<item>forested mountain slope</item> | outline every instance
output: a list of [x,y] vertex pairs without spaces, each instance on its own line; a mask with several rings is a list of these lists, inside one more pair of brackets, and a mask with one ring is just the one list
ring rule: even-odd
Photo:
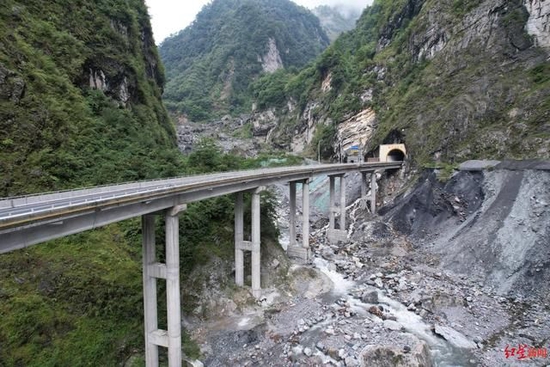
[[165,40],[160,46],[160,54],[167,71],[167,83],[164,97],[168,108],[177,115],[182,115],[194,121],[201,121],[228,113],[246,112],[251,106],[249,86],[257,76],[264,72],[273,72],[281,68],[301,67],[318,55],[328,45],[329,41],[318,20],[310,11],[287,0],[215,0],[204,7],[191,25],[179,33]]
[[360,142],[369,150],[384,142],[394,141],[405,142],[413,159],[420,164],[441,161],[456,162],[475,157],[498,158],[548,157],[550,153],[550,66],[549,3],[538,0],[515,1],[493,0],[396,0],[392,1],[376,1],[364,11],[355,29],[340,37],[310,66],[297,73],[279,73],[264,77],[255,84],[256,103],[265,110],[273,109],[277,111],[278,134],[271,134],[274,143],[299,151],[315,146],[321,141],[322,152],[329,157],[341,143],[345,146]]
[[175,147],[174,130],[160,99],[164,81],[164,74],[153,38],[146,7],[142,0],[94,2],[59,0],[45,2],[5,0],[0,7],[0,196],[13,195],[41,191],[175,174],[177,151]]
[[[143,0],[114,1],[32,0],[3,0],[0,5],[0,197],[99,184],[175,175],[180,172],[180,155],[176,147],[174,130],[161,100],[164,76],[153,39],[147,11]],[[139,220],[135,220],[72,236],[0,256],[0,366],[120,366],[143,347]]]
[[[61,0],[43,1],[25,1],[7,0],[0,4],[0,197],[124,181],[256,167],[261,164],[222,154],[206,140],[184,159],[177,149],[174,128],[161,101],[164,74],[153,39],[147,9],[143,0],[99,0],[94,2]],[[127,366],[144,366],[140,219],[136,218],[16,251],[0,255],[0,366]],[[204,268],[213,259],[218,260],[216,285],[230,280],[231,266],[219,266],[234,254],[233,217],[233,201],[227,196],[190,204],[180,218],[180,253],[182,284],[182,310],[187,313],[197,307],[204,280],[190,274],[196,268]],[[273,225],[273,207],[268,195],[263,195],[262,212],[262,240],[274,242],[277,232]],[[186,355],[198,357],[198,351],[184,333],[183,348]],[[163,310],[166,297],[163,285],[158,285],[159,310]],[[157,221],[158,244],[164,243],[163,220]],[[166,355],[161,351],[161,364],[166,362]],[[160,311],[159,324],[167,316]]]

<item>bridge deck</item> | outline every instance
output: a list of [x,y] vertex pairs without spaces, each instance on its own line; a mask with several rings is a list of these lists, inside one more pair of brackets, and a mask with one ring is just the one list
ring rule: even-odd
[[132,183],[61,192],[0,199],[0,253],[9,251],[111,223],[164,209],[181,204],[252,189],[282,181],[294,181],[306,179],[318,175],[331,175],[342,174],[353,171],[372,171],[378,169],[394,169],[402,167],[400,162],[377,163],[356,164],[328,164],[273,168],[229,172]]

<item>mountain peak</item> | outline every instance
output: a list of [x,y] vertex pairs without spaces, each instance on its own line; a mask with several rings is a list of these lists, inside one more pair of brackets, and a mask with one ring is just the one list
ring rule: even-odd
[[274,71],[281,68],[302,67],[322,52],[329,45],[329,40],[315,15],[308,10],[288,0],[215,0],[204,7],[191,25],[177,34],[165,40],[160,47],[160,53],[166,67],[167,79],[165,98],[170,112],[198,121],[229,113],[237,113],[249,109],[251,102],[249,86],[261,73]]

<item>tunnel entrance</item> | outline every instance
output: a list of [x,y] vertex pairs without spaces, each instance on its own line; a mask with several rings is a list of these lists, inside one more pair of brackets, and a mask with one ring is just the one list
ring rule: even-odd
[[387,162],[402,161],[403,161],[405,157],[405,153],[402,151],[398,149],[394,149],[390,151],[389,151],[387,155]]
[[404,144],[385,144],[380,146],[379,154],[380,162],[388,162],[403,161],[406,157],[407,152]]

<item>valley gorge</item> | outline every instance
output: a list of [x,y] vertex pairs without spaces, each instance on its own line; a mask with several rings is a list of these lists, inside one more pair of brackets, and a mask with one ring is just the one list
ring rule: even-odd
[[[330,242],[327,235],[329,208],[327,176],[310,179],[310,240],[312,256],[307,261],[289,256],[289,185],[274,185],[261,195],[262,295],[253,298],[248,275],[244,287],[235,286],[234,197],[227,195],[190,204],[180,216],[181,316],[184,363],[193,366],[548,366],[550,343],[550,5],[547,0],[375,0],[358,18],[329,7],[312,11],[288,1],[215,0],[206,5],[190,26],[155,45],[146,4],[142,0],[85,2],[8,0],[0,9],[0,197],[5,197],[124,182],[285,165],[311,165],[344,161],[357,146],[364,160],[378,158],[380,144],[404,143],[408,151],[401,170],[376,172],[376,214],[361,196],[361,174],[347,174],[345,239]],[[0,366],[144,366],[141,226],[135,218],[0,256]],[[165,306],[166,290],[159,287],[159,309]],[[160,348],[160,365],[168,364],[166,349]],[[251,259],[245,256],[245,274],[249,274]],[[155,236],[163,243],[162,223]],[[298,198],[298,217],[304,211]]]

